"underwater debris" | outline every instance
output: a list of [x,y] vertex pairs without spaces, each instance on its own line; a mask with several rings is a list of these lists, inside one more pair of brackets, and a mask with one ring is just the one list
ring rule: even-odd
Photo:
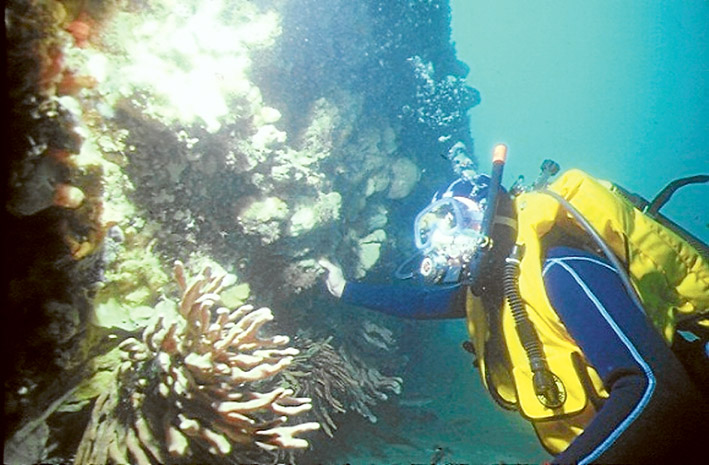
[[293,396],[293,390],[273,385],[276,378],[300,352],[286,345],[290,341],[286,336],[262,337],[258,334],[261,327],[274,318],[269,308],[242,306],[233,311],[224,308],[212,309],[219,300],[223,276],[213,276],[209,266],[189,285],[181,262],[175,262],[174,275],[182,291],[179,311],[182,318],[168,325],[162,317],[144,331],[141,340],[130,338],[120,344],[124,360],[115,373],[114,387],[103,392],[97,399],[76,456],[75,464],[126,463],[151,464],[169,461],[222,463],[275,463],[281,450],[306,448],[309,442],[297,436],[320,428],[316,422],[283,425],[291,418],[311,409],[311,399]]

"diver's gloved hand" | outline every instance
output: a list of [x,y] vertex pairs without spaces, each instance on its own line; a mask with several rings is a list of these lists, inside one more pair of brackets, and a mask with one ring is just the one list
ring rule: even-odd
[[332,295],[338,298],[342,296],[346,283],[342,270],[339,266],[334,264],[325,258],[321,258],[318,262],[321,266],[327,270],[328,274],[326,281],[327,288]]

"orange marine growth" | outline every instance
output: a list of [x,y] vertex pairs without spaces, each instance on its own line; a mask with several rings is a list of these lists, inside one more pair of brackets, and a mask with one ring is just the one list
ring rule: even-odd
[[92,88],[96,86],[97,82],[95,78],[91,76],[76,76],[72,71],[67,70],[63,73],[61,81],[57,85],[56,91],[58,95],[76,95],[81,89],[88,88]]
[[67,25],[65,29],[73,36],[75,43],[78,47],[83,48],[88,45],[88,40],[91,34],[92,30],[93,21],[86,12],[81,12],[76,19]]

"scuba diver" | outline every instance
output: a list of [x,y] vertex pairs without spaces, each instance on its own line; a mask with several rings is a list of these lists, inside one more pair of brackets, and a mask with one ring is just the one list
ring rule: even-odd
[[[643,203],[620,188],[573,169],[551,184],[547,182],[559,166],[547,160],[533,188],[512,187],[508,193],[500,184],[507,150],[502,144],[494,149],[492,176],[477,175],[460,149],[450,158],[459,178],[437,195],[414,219],[414,240],[419,253],[399,268],[398,277],[414,276],[426,286],[380,285],[346,280],[340,267],[323,258],[319,262],[327,271],[326,284],[329,291],[344,302],[401,317],[421,319],[466,318],[470,339],[463,346],[474,354],[483,383],[499,406],[517,411],[532,424],[543,447],[554,456],[553,463],[655,463],[677,459],[709,437],[709,341],[709,261],[705,244],[674,229],[658,211],[672,192],[663,192],[661,200]],[[418,272],[407,273],[401,268],[419,262]],[[698,176],[687,182],[708,182],[709,176]]]

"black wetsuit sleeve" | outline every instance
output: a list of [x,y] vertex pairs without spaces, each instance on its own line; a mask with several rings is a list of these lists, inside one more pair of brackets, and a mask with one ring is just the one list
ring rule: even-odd
[[342,302],[363,307],[399,317],[415,319],[434,319],[461,318],[465,317],[465,309],[461,299],[464,294],[464,289],[460,286],[404,286],[380,285],[357,282],[347,282],[342,295]]

